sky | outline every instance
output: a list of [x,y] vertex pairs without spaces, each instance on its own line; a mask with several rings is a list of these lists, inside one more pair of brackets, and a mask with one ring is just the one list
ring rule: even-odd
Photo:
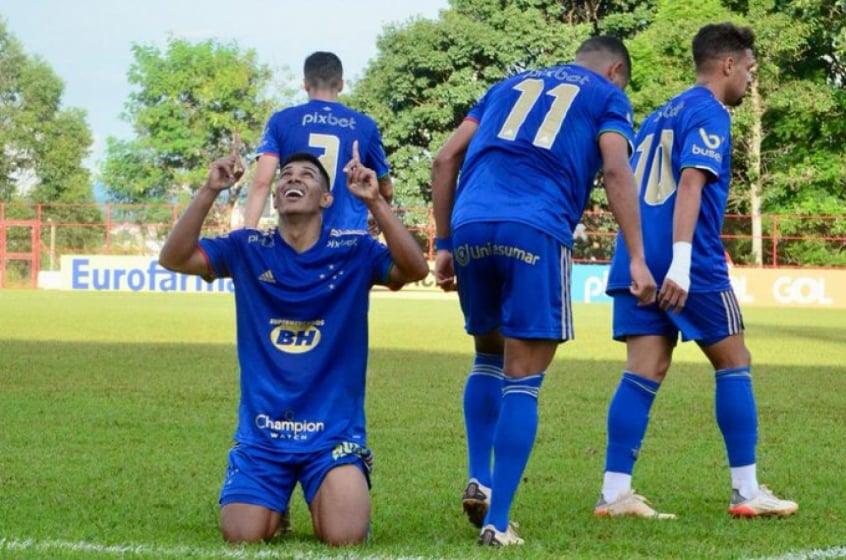
[[354,80],[362,75],[368,61],[377,56],[376,41],[386,24],[401,24],[413,17],[436,19],[440,11],[448,7],[447,0],[20,0],[0,0],[0,18],[5,20],[8,31],[19,40],[27,54],[41,56],[65,83],[63,106],[85,109],[94,138],[93,154],[85,164],[94,169],[104,157],[105,140],[108,136],[131,139],[131,127],[119,118],[131,90],[126,75],[133,61],[131,47],[133,43],[164,48],[169,35],[197,42],[212,38],[225,42],[235,41],[242,50],[255,49],[260,62],[269,66],[281,77],[281,69],[286,66],[298,80],[301,76],[303,59],[310,53],[319,50],[334,51],[342,60],[346,78]]

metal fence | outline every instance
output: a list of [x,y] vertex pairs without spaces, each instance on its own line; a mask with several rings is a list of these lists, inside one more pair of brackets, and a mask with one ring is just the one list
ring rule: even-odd
[[[57,270],[61,256],[79,254],[156,255],[173,224],[185,207],[178,205],[89,204],[85,205],[0,203],[0,286],[36,286],[38,270]],[[839,216],[763,215],[759,218],[761,235],[753,235],[753,217],[748,215],[726,215],[723,231],[723,240],[727,255],[735,265],[773,267],[846,267],[846,218]],[[601,211],[587,211],[574,233],[574,261],[585,263],[607,263],[613,254],[617,229],[612,214]],[[431,208],[402,208],[395,211],[411,231],[430,260],[434,258],[435,225]],[[215,235],[239,227],[240,213],[221,207],[215,209],[205,221],[204,235]]]

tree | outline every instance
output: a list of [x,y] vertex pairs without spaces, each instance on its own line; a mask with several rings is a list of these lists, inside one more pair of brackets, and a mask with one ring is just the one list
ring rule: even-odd
[[[478,99],[491,84],[517,71],[571,60],[579,43],[593,33],[597,24],[595,17],[599,2],[564,2],[549,0],[453,0],[451,8],[443,11],[439,20],[412,20],[403,25],[388,27],[377,42],[379,54],[367,69],[348,100],[351,105],[372,115],[382,128],[386,148],[396,179],[396,201],[405,206],[423,206],[431,200],[429,173],[432,157]],[[612,2],[622,6],[628,2]]]
[[61,80],[43,60],[26,54],[17,39],[7,31],[5,23],[0,19],[0,144],[3,156],[0,160],[0,201],[25,200],[36,202],[88,202],[93,201],[89,173],[82,163],[87,156],[92,142],[92,135],[85,121],[85,113],[79,109],[61,109],[61,102],[64,86]]
[[[106,159],[102,169],[102,177],[111,196],[122,202],[170,202],[188,197],[203,184],[209,162],[230,151],[235,133],[239,134],[244,144],[244,154],[254,150],[263,126],[274,106],[266,95],[271,76],[269,68],[259,63],[254,50],[241,51],[236,44],[210,40],[195,44],[171,37],[164,52],[153,46],[133,45],[134,62],[128,73],[129,82],[138,88],[129,96],[123,118],[133,125],[135,137],[129,140],[108,139]],[[230,210],[240,193],[240,185],[229,194]]]
[[[9,33],[4,22],[0,19],[0,151],[0,203],[14,203],[7,206],[5,213],[8,218],[31,220],[35,217],[35,203],[43,204],[42,219],[46,222],[53,218],[56,222],[81,224],[77,227],[61,228],[54,239],[58,250],[70,247],[78,249],[94,246],[101,240],[96,230],[88,225],[102,222],[98,208],[81,204],[94,202],[90,173],[83,165],[92,144],[92,136],[85,119],[84,111],[74,108],[61,108],[64,83],[42,59],[26,54],[17,39]],[[23,226],[6,230],[6,246],[12,251],[26,252],[39,249],[31,246],[30,231]],[[41,237],[47,238],[49,226],[42,226]]]

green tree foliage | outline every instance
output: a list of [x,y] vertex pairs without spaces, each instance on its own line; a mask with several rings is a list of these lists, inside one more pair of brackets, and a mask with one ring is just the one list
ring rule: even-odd
[[[429,171],[432,157],[479,96],[495,81],[524,68],[571,60],[577,44],[591,34],[610,33],[627,38],[634,65],[630,94],[637,122],[676,93],[692,85],[695,75],[689,43],[698,28],[705,23],[727,21],[753,26],[758,38],[759,79],[756,85],[756,104],[748,100],[734,111],[734,178],[730,212],[751,213],[751,184],[760,190],[763,213],[842,214],[846,185],[846,89],[846,0],[700,0],[694,3],[671,1],[454,0],[437,20],[413,20],[386,29],[378,41],[379,52],[348,101],[373,115],[383,128],[386,146],[397,180],[397,199],[406,206],[419,206],[430,202]],[[800,222],[822,236],[838,235],[834,221],[805,221]],[[739,220],[732,223],[743,229],[731,233],[749,236],[750,222]],[[602,190],[596,189],[592,200],[601,207],[605,204]],[[790,235],[795,222],[782,221],[780,226]],[[792,263],[821,261],[792,256]],[[842,251],[836,243],[826,244],[829,251]]]
[[61,99],[64,88],[63,82],[43,60],[25,53],[19,41],[9,33],[4,22],[0,19],[0,146],[3,156],[0,160],[0,202],[23,200],[34,202],[88,202],[93,201],[89,173],[82,163],[89,153],[92,137],[82,110],[61,108]]
[[[187,198],[203,183],[209,162],[231,150],[234,134],[239,133],[244,143],[244,154],[254,149],[264,124],[273,107],[266,94],[271,77],[269,68],[259,63],[254,50],[241,51],[234,43],[220,43],[213,40],[197,43],[171,37],[164,52],[153,46],[133,45],[134,62],[128,73],[129,82],[136,87],[127,102],[123,118],[133,125],[135,137],[129,140],[108,139],[106,160],[102,169],[102,177],[111,195],[121,202],[166,202]],[[230,201],[238,198],[237,189],[230,197]]]
[[[6,203],[5,217],[21,220],[36,220],[36,203],[42,203],[41,221],[46,224],[50,219],[80,225],[59,229],[54,240],[58,251],[71,247],[78,249],[94,247],[102,238],[91,226],[103,220],[99,210],[92,205],[93,196],[90,173],[83,163],[89,152],[93,139],[81,109],[61,107],[64,83],[42,59],[27,54],[17,39],[9,33],[4,22],[0,19],[0,154],[0,203]],[[39,249],[32,246],[32,226],[16,226],[5,229],[7,248],[14,252],[27,252]],[[10,272],[29,265],[21,261],[10,263]],[[50,225],[44,225],[40,233],[43,240],[49,237]]]
[[[429,173],[432,157],[479,97],[495,82],[522,69],[550,65],[571,60],[580,41],[607,27],[629,34],[648,23],[654,2],[614,1],[565,2],[550,0],[453,0],[451,7],[443,11],[439,20],[412,20],[402,25],[388,27],[378,41],[379,54],[367,69],[348,101],[351,105],[372,115],[380,125],[396,180],[397,201],[406,206],[422,206],[431,200]],[[605,22],[602,18],[613,14],[613,20]]]
[[767,25],[759,26],[762,37],[762,53],[768,72],[761,80],[766,101],[764,151],[767,187],[764,192],[764,210],[773,212],[822,213],[841,206],[846,197],[846,153],[843,148],[846,143],[846,55],[846,2],[796,0],[788,2],[760,1],[754,7],[754,19]]

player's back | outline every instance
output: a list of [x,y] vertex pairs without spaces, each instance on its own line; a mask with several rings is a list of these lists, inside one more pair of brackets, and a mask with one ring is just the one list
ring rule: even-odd
[[479,126],[469,146],[462,169],[452,221],[453,227],[476,221],[514,221],[527,224],[552,235],[568,246],[572,246],[572,233],[585,207],[593,181],[601,166],[598,138],[602,132],[617,131],[631,141],[631,106],[624,93],[604,77],[578,65],[569,64],[525,72],[494,84],[466,117],[478,120]]
[[[672,256],[674,212],[678,187],[684,168],[698,168],[708,176],[702,192],[702,203],[693,241],[693,258],[691,268],[691,292],[723,290],[728,286],[728,273],[720,236],[729,188],[731,151],[730,132],[730,119],[727,111],[706,88],[697,86],[680,93],[648,116],[638,131],[632,163],[639,190],[641,217],[647,262],[656,280],[661,281],[669,268]],[[619,236],[608,284],[610,288],[627,288],[630,283],[628,275],[628,254]]]
[[365,205],[347,190],[343,167],[352,157],[352,144],[357,139],[363,164],[375,170],[379,177],[386,175],[389,171],[380,135],[373,119],[338,102],[318,100],[310,100],[309,102],[279,111],[272,116],[267,125],[258,153],[276,154],[282,162],[293,153],[305,151],[317,156],[329,174],[334,202],[324,213],[324,220],[335,228],[366,230],[367,212]]

